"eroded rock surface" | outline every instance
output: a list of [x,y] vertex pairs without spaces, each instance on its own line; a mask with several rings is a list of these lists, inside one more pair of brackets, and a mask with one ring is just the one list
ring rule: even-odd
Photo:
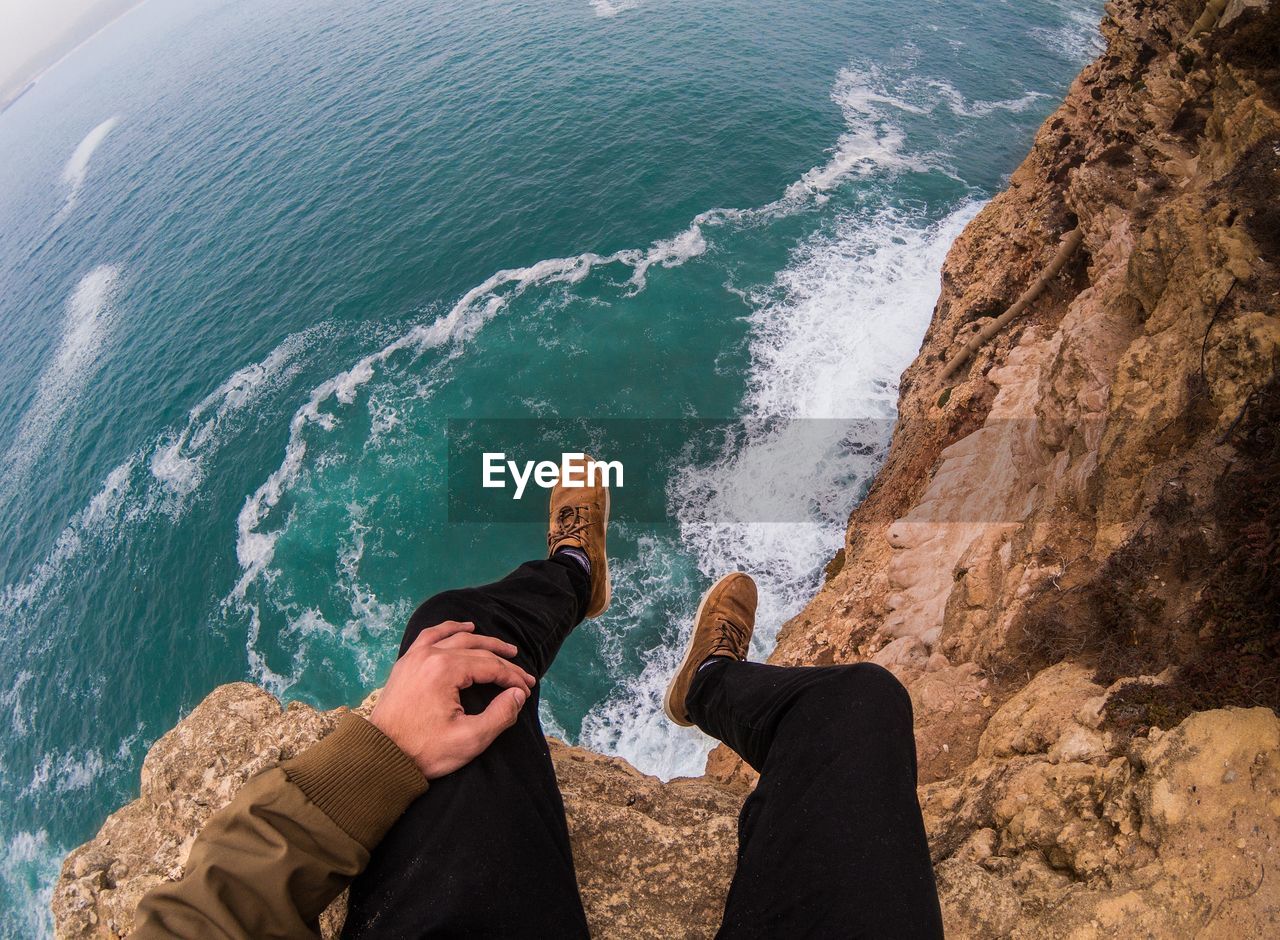
[[[845,547],[821,593],[783,630],[773,661],[800,664],[874,660],[893,670],[910,690],[916,710],[921,793],[951,937],[1280,936],[1280,623],[1280,450],[1273,429],[1280,424],[1280,8],[1271,0],[1229,0],[1206,7],[1195,0],[1113,0],[1103,23],[1107,51],[1078,77],[1009,184],[964,231],[947,257],[938,307],[918,358],[902,377],[899,422],[885,467],[851,520]],[[712,754],[706,778],[659,783],[617,760],[557,744],[553,751],[566,800],[584,900],[594,932],[603,937],[710,936],[715,930],[735,851],[735,815],[753,775],[723,748]],[[154,882],[178,875],[199,825],[254,773],[308,745],[334,724],[337,714],[279,702],[244,684],[221,687],[153,748],[143,767],[140,798],[109,818],[96,838],[69,855],[53,899],[58,932],[67,938],[127,933],[138,897]],[[945,382],[943,363],[1025,289],[1077,225],[1084,246],[1031,306]]]

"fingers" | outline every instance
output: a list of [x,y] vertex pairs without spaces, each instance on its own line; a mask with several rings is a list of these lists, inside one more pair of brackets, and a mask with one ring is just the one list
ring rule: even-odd
[[537,681],[535,677],[514,664],[486,650],[470,650],[456,652],[457,668],[456,681],[459,688],[464,688],[474,684],[495,684],[509,688],[520,687],[527,693]]
[[464,717],[459,720],[470,739],[476,755],[486,749],[500,733],[514,725],[521,710],[528,698],[528,694],[524,689],[517,687],[505,690],[493,699],[483,712],[478,715]]
[[518,654],[517,646],[494,637],[478,634],[462,632],[451,636],[435,644],[436,648],[445,649],[468,649],[487,650],[510,659]]
[[[475,662],[481,670],[487,670],[494,654],[484,650],[459,650],[455,655],[469,657],[468,662]],[[525,670],[517,664],[510,663],[505,660],[500,660],[506,666],[511,666],[522,679],[526,688],[530,689],[538,682],[537,677]],[[486,680],[474,679],[473,682],[497,681],[495,680]],[[497,682],[497,684],[508,685],[504,682]]]
[[410,646],[410,650],[422,649],[434,646],[452,636],[474,631],[475,627],[473,622],[446,621],[421,631]]

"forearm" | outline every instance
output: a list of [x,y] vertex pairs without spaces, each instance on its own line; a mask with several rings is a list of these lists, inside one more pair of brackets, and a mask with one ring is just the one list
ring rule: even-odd
[[320,913],[367,864],[371,850],[412,801],[426,789],[426,781],[413,763],[385,736],[365,720],[351,715],[327,738],[295,759],[252,779],[229,805],[212,817],[194,844],[182,880],[158,886],[146,895],[137,910],[136,937],[315,937]]

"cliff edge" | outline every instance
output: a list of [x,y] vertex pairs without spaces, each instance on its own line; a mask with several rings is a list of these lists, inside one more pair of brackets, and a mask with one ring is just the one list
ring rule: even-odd
[[[823,589],[783,630],[772,660],[782,663],[880,662],[900,676],[915,702],[921,793],[948,931],[953,937],[1258,936],[1280,935],[1280,314],[1280,3],[1251,0],[1112,0],[1102,25],[1107,50],[1077,78],[1009,183],[956,240],[944,265],[940,300],[918,357],[902,378],[899,421],[885,466],[857,511]],[[616,760],[553,742],[588,918],[597,937],[712,936],[735,858],[736,814],[752,774],[724,748],[712,753],[706,777],[661,783]],[[316,741],[342,714],[279,701],[249,684],[218,688],[147,754],[138,799],[111,815],[95,838],[68,855],[52,901],[59,936],[125,936],[142,892],[179,873],[199,826],[254,773]],[[1016,318],[997,321],[1057,259],[1063,262]],[[341,899],[325,917],[330,932],[342,919]]]

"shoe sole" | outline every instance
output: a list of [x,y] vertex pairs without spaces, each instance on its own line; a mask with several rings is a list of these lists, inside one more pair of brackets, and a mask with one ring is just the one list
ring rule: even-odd
[[668,719],[679,726],[688,727],[693,726],[693,722],[687,719],[682,719],[677,716],[673,708],[672,699],[677,681],[689,666],[694,652],[693,635],[696,631],[705,607],[710,597],[722,583],[735,576],[736,572],[723,576],[705,592],[697,608],[694,619],[694,629],[684,656],[668,685],[663,700],[663,708]]
[[607,546],[607,530],[611,505],[611,495],[609,490],[606,486],[605,491],[604,518],[602,528],[602,547],[604,559],[604,592],[603,603],[600,610],[589,616],[595,618],[606,612],[611,602],[611,580],[609,570]]

